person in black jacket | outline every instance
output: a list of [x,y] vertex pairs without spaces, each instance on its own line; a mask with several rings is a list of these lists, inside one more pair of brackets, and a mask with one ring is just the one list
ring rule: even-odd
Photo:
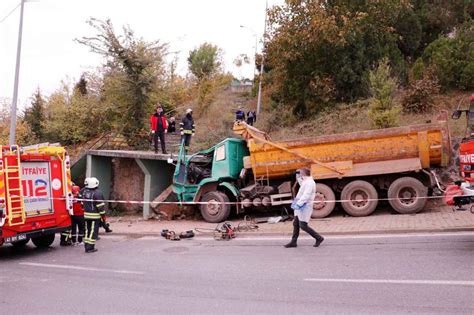
[[171,116],[173,117],[170,117],[168,127],[168,133],[175,133],[176,131],[176,124],[175,117]]
[[238,110],[235,113],[236,116],[235,116],[236,121],[245,121],[246,115],[245,116],[245,112],[242,107],[243,106],[239,106]]
[[99,184],[99,180],[93,176],[85,179],[85,187],[80,193],[80,198],[85,200],[83,202],[84,208],[85,230],[85,236],[84,240],[85,248],[85,252],[88,253],[96,252],[95,243],[98,237],[99,226],[101,220],[101,216],[105,215],[105,204],[103,194],[98,188]]
[[182,120],[180,124],[181,141],[183,142],[184,141],[186,151],[187,150],[189,150],[191,138],[195,133],[195,126],[194,121],[192,115],[192,109],[188,108],[186,111],[186,115]]

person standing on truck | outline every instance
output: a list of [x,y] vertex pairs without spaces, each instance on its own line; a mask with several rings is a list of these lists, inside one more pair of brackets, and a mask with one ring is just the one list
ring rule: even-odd
[[88,253],[96,252],[95,243],[97,239],[98,235],[99,228],[101,216],[105,214],[105,204],[103,194],[98,188],[99,184],[99,180],[95,177],[91,177],[85,179],[85,187],[82,191],[82,195],[84,207],[85,231],[85,236],[84,240],[85,248],[85,252]]
[[[71,217],[72,225],[71,229],[72,235],[71,239],[74,246],[81,245],[83,241],[85,229],[84,214],[84,209],[81,201],[73,201],[73,214]],[[80,187],[76,185],[72,185],[72,191],[74,198],[82,198],[80,195]]]
[[192,115],[192,109],[188,108],[186,111],[186,115],[185,116],[181,121],[180,125],[181,141],[182,143],[184,140],[184,143],[186,151],[188,151],[190,146],[191,138],[195,133],[195,126],[194,121]]
[[290,242],[283,247],[288,248],[292,248],[297,247],[297,240],[299,236],[299,230],[301,229],[313,237],[316,241],[313,247],[319,247],[322,242],[323,242],[324,238],[308,225],[313,209],[313,202],[315,198],[316,190],[316,184],[310,174],[310,170],[306,168],[297,170],[297,180],[300,186],[298,193],[291,206],[294,211],[293,232],[292,238]]
[[253,111],[249,110],[247,113],[247,124],[251,126],[253,126],[253,125],[256,120],[256,115],[255,111]]
[[166,118],[163,112],[163,109],[160,103],[157,103],[156,112],[150,116],[151,132],[153,136],[155,153],[158,153],[158,138],[160,139],[161,147],[163,154],[167,154],[165,146],[165,135],[168,131],[168,123]]
[[239,107],[235,113],[236,116],[235,116],[236,121],[245,121],[245,116],[246,116],[244,111],[242,107],[243,106],[239,106]]

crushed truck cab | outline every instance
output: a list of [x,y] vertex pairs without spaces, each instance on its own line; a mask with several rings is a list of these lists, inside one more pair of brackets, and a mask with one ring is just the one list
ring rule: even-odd
[[207,222],[220,222],[226,219],[229,215],[233,204],[237,201],[239,196],[238,181],[243,168],[243,163],[244,157],[249,155],[245,141],[240,139],[228,138],[207,150],[201,151],[187,157],[183,142],[181,146],[176,167],[173,178],[173,190],[180,202],[193,202],[200,203],[201,213]]
[[57,145],[44,144],[20,148],[19,146],[0,146],[0,244],[11,243],[15,246],[25,246],[31,238],[36,247],[46,247],[52,244],[56,233],[68,230],[71,224],[72,205],[73,199],[71,188],[70,163],[68,154],[64,148]]

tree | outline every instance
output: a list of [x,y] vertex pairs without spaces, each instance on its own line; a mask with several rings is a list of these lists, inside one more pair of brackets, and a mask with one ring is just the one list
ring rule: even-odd
[[406,76],[406,67],[401,54],[397,47],[397,38],[393,26],[404,3],[395,0],[381,1],[369,1],[329,0],[325,1],[307,0],[287,0],[284,5],[274,7],[269,13],[270,29],[265,54],[268,72],[265,79],[273,86],[273,100],[278,104],[292,108],[294,114],[302,117],[320,110],[329,103],[336,101],[353,101],[368,94],[367,77],[368,71],[383,57],[388,57],[393,67],[393,72],[402,78]]
[[44,137],[43,136],[44,132],[43,125],[45,121],[44,112],[44,108],[45,102],[42,96],[39,87],[36,92],[32,95],[31,107],[27,108],[24,113],[24,121],[29,127],[31,131],[35,137],[38,141],[42,141]]
[[76,92],[83,96],[87,95],[88,91],[87,90],[87,81],[84,74],[82,74],[80,79],[76,84],[74,90],[74,92]]
[[369,107],[368,116],[376,128],[386,128],[396,126],[398,123],[399,115],[401,111],[400,107],[395,105],[393,102],[394,93],[397,87],[397,83],[390,73],[391,69],[388,63],[388,59],[384,58],[381,61],[375,71],[370,71],[369,75],[370,89],[372,96]]
[[221,53],[220,49],[216,46],[206,42],[202,44],[197,48],[190,51],[187,61],[188,61],[188,67],[191,73],[200,81],[206,78],[210,78],[219,71],[221,64]]
[[167,52],[167,44],[163,44],[158,41],[148,42],[136,37],[130,27],[123,27],[123,35],[117,35],[110,20],[103,21],[92,18],[87,22],[99,33],[94,37],[84,37],[76,41],[89,47],[91,51],[102,55],[106,59],[107,78],[113,78],[115,90],[119,94],[118,98],[114,96],[115,101],[119,98],[121,102],[115,104],[119,109],[122,132],[130,146],[138,146],[143,139],[141,132],[145,126],[147,113],[151,111],[153,104],[151,97],[152,93],[159,89],[165,75],[164,58]]

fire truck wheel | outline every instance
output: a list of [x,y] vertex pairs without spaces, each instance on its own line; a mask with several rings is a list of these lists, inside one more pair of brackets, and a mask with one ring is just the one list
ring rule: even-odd
[[[335,207],[335,195],[332,189],[328,185],[318,183],[316,186],[316,194],[313,205],[313,211],[311,217],[314,218],[323,218],[327,216],[332,212]],[[332,201],[330,202],[324,203],[321,201]]]
[[377,206],[378,202],[378,194],[376,190],[373,185],[366,181],[360,180],[356,180],[347,184],[343,189],[341,193],[341,198],[342,206],[347,213],[352,216],[358,217],[367,216],[374,212]]
[[13,247],[18,248],[24,247],[28,243],[30,239],[28,238],[26,238],[26,239],[18,241],[11,243],[13,246]]
[[388,194],[389,202],[393,209],[399,213],[404,214],[412,214],[421,211],[424,207],[427,201],[426,197],[428,193],[428,189],[418,179],[411,177],[403,177],[394,181],[390,186],[388,190]]
[[55,237],[55,234],[50,234],[41,236],[33,238],[32,237],[32,241],[35,246],[39,248],[46,248],[50,246],[54,241]]
[[227,195],[222,192],[218,191],[212,191],[206,193],[200,201],[206,203],[200,205],[200,210],[203,217],[207,222],[214,223],[218,223],[223,221],[227,219],[230,214],[231,207],[229,203],[229,199]]

